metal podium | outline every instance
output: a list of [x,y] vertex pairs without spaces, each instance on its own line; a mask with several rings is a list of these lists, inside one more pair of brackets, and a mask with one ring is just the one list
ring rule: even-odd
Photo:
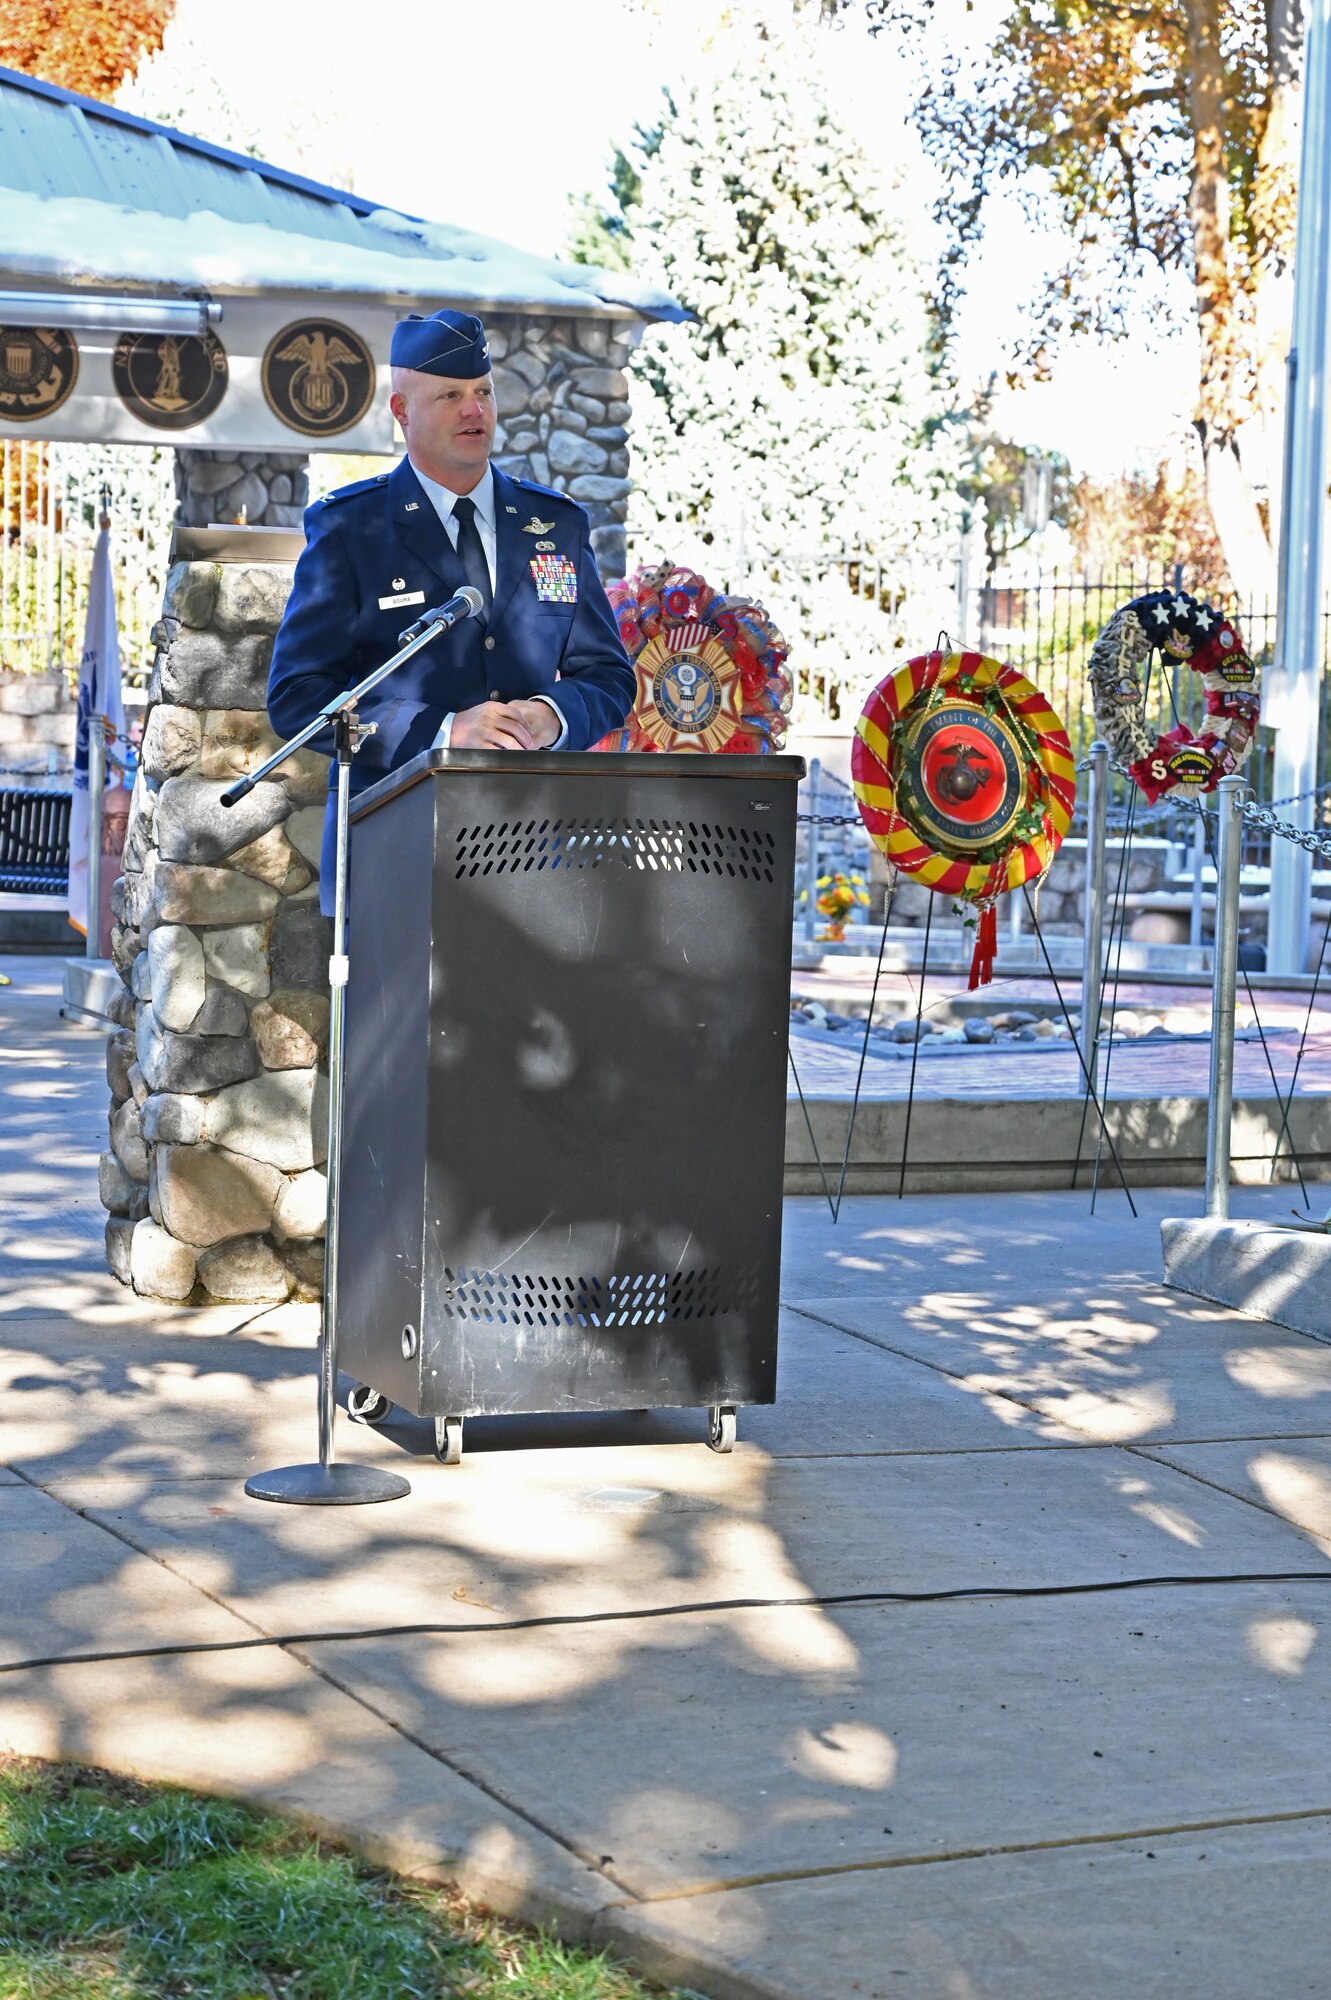
[[706,1406],[714,1448],[733,1443],[736,1405],[775,1400],[796,795],[801,758],[433,751],[365,793],[355,807],[351,855],[345,1142],[338,1265],[340,1368],[356,1380],[349,1413],[379,1422],[394,1404],[435,1420],[438,1455],[457,1461],[465,1417],[478,1414]]

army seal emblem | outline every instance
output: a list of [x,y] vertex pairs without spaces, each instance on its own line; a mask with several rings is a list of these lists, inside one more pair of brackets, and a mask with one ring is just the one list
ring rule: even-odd
[[78,349],[72,336],[62,329],[0,327],[0,419],[23,424],[45,418],[64,404],[74,389],[79,367]]
[[204,421],[219,407],[229,384],[226,352],[216,336],[209,332],[202,336],[124,334],[113,352],[112,369],[116,390],[125,406],[140,421],[157,429],[184,430]]
[[262,385],[270,407],[283,423],[309,437],[334,435],[354,427],[369,411],[377,386],[377,371],[369,348],[356,332],[331,319],[309,318],[288,325],[270,342],[262,362]]

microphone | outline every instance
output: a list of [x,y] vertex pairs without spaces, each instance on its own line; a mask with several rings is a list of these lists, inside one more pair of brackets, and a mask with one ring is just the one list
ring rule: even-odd
[[411,625],[399,634],[399,646],[406,645],[419,636],[431,625],[437,625],[444,629],[482,612],[484,601],[480,591],[470,585],[464,585],[454,596],[438,606],[426,612]]

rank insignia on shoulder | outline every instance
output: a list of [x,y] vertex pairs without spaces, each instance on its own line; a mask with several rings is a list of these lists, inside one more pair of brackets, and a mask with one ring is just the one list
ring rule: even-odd
[[543,521],[534,513],[531,521],[523,527],[522,532],[540,536],[548,535],[553,529],[555,525],[554,521]]
[[545,603],[577,604],[577,572],[574,564],[567,556],[546,554],[535,556],[529,564],[539,601]]

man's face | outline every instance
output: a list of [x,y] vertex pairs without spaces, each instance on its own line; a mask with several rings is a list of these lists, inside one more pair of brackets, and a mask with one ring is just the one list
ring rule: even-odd
[[389,404],[404,434],[411,457],[427,475],[460,492],[469,491],[482,474],[490,456],[496,428],[496,405],[492,376],[461,380],[414,370],[394,370],[394,390]]

